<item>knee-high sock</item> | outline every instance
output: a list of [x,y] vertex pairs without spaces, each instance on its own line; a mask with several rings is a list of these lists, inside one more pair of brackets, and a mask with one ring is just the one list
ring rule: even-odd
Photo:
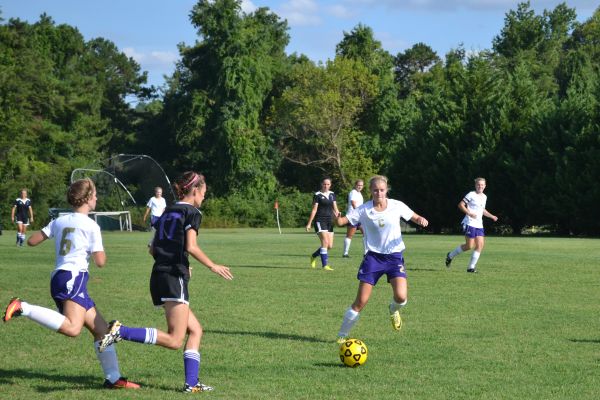
[[346,311],[344,315],[342,324],[339,331],[338,336],[343,337],[348,337],[349,333],[352,328],[356,323],[360,317],[360,313],[353,310],[350,306]]
[[469,269],[475,269],[475,267],[477,263],[480,256],[480,252],[476,251],[473,251],[468,268]]
[[199,375],[201,356],[199,352],[195,350],[185,350],[183,356],[184,360],[185,382],[187,384],[190,386],[194,386],[198,383],[199,379]]
[[323,267],[327,265],[328,265],[328,252],[327,248],[320,248],[320,256],[322,264]]
[[116,382],[121,376],[116,350],[114,345],[111,345],[106,348],[104,352],[100,353],[98,350],[98,347],[101,341],[95,341],[94,344],[95,351],[104,373],[105,378],[112,383]]
[[407,300],[401,303],[397,303],[392,297],[391,303],[389,304],[389,308],[390,314],[393,314],[394,312],[399,310],[407,304]]
[[351,244],[351,240],[353,239],[345,237],[347,238],[344,239],[344,245],[343,254],[346,255],[349,253],[350,246]]
[[156,328],[139,328],[127,327],[122,325],[119,332],[122,339],[135,342],[149,344],[156,344],[157,338],[158,333]]
[[61,326],[66,318],[65,316],[56,311],[46,308],[34,305],[29,304],[25,302],[21,302],[22,311],[22,315],[43,326],[54,331],[58,331]]
[[451,251],[449,255],[450,259],[452,259],[458,255],[459,254],[463,252],[462,245],[459,245],[458,247]]

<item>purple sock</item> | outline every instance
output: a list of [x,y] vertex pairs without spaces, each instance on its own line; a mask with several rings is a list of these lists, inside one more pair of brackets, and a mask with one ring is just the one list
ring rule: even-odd
[[122,325],[119,332],[122,339],[136,342],[141,343],[152,344],[156,344],[157,332],[156,328],[137,328],[127,327]]
[[185,350],[183,356],[184,354],[184,363],[185,379],[185,383],[190,386],[194,386],[198,383],[199,379],[198,379],[200,367],[200,361],[201,357],[199,352],[195,350]]
[[320,254],[320,248],[318,248],[312,255],[313,258],[315,258],[319,256]]
[[328,265],[328,254],[326,249],[323,253],[322,249],[320,255],[322,264],[323,268],[324,266]]

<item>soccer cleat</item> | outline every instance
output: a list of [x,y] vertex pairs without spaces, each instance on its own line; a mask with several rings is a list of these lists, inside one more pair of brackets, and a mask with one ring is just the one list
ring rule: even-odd
[[12,298],[7,307],[4,314],[3,319],[4,322],[7,322],[14,317],[20,316],[22,313],[21,299],[17,298],[19,297],[15,297],[13,298]]
[[400,314],[398,310],[397,309],[394,313],[390,314],[390,318],[392,323],[393,329],[397,331],[401,330],[402,326],[402,320]]
[[312,269],[316,268],[316,262],[317,258],[312,256],[311,254],[310,259],[310,265]]
[[470,267],[468,270],[467,268],[467,272],[470,273],[477,273],[477,270],[474,268],[471,269]]
[[344,343],[347,339],[347,337],[342,336],[338,336],[336,340],[336,343],[340,345]]
[[343,254],[343,258],[349,258],[349,254]]
[[210,386],[202,384],[203,383],[198,382],[195,386],[191,386],[186,383],[181,391],[185,392],[189,392],[193,393],[210,391],[214,390],[214,388]]
[[334,269],[328,265],[324,265],[322,269],[326,271],[334,271]]
[[99,345],[98,349],[100,353],[104,352],[111,344],[121,341],[122,339],[120,335],[120,330],[121,324],[118,320],[114,320],[109,323],[108,332],[102,339]]
[[136,383],[130,381],[126,378],[121,376],[118,380],[113,383],[111,383],[107,378],[104,382],[103,387],[109,389],[139,389],[140,385]]
[[450,258],[450,252],[448,252],[446,256],[445,263],[446,267],[449,268],[452,261],[452,258]]

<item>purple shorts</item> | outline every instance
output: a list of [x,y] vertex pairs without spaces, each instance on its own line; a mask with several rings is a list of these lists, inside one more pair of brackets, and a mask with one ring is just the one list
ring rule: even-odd
[[56,270],[53,274],[51,280],[51,295],[60,313],[63,313],[63,304],[65,300],[70,300],[82,306],[86,311],[96,306],[95,303],[90,297],[87,291],[87,282],[89,278],[89,272],[74,272],[66,270]]
[[368,283],[375,286],[380,278],[385,274],[387,275],[387,280],[389,283],[391,279],[400,277],[406,279],[407,275],[404,266],[404,261],[402,252],[389,254],[382,254],[368,251],[361,264],[357,275],[357,279],[362,282]]
[[478,236],[485,236],[483,228],[476,228],[471,226],[465,225],[463,225],[463,229],[465,236],[472,239]]

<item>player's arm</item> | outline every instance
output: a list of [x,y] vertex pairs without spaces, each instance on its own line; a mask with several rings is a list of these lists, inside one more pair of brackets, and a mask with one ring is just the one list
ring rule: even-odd
[[14,205],[11,210],[11,219],[12,223],[16,223],[15,219],[15,215],[16,205]]
[[100,267],[101,268],[105,266],[106,260],[106,255],[104,251],[98,251],[92,253],[92,257],[96,266]]
[[309,231],[312,225],[314,217],[315,217],[317,211],[318,205],[319,204],[315,202],[313,205],[309,218],[308,222],[306,226],[306,231]]
[[[197,242],[197,232],[193,229],[188,229],[186,232],[186,251],[195,259],[204,265],[212,271],[227,280],[232,280],[233,276],[228,267],[222,265],[216,264],[198,247]],[[190,268],[190,276],[191,274],[191,266]]]
[[33,222],[34,222],[34,220],[33,209],[31,205],[30,205],[28,209],[29,211],[30,221]]
[[497,216],[494,215],[489,212],[488,210],[484,209],[483,214],[485,216],[491,219],[496,222],[498,220]]
[[337,203],[335,200],[333,203],[334,214],[336,217],[340,215],[341,214],[338,208]]
[[413,213],[413,216],[411,217],[411,221],[422,227],[427,227],[428,225],[428,220],[421,216],[416,213]]
[[28,238],[27,243],[30,246],[36,246],[46,240],[49,237],[42,231],[36,231]]
[[150,211],[150,209],[151,208],[147,207],[143,217],[143,222],[145,223],[147,218]]
[[458,205],[458,208],[465,214],[472,218],[476,218],[477,217],[476,214],[470,212],[464,200],[461,200]]
[[341,213],[338,213],[336,219],[336,224],[341,227],[347,225],[349,222],[348,218],[346,216],[342,216]]

